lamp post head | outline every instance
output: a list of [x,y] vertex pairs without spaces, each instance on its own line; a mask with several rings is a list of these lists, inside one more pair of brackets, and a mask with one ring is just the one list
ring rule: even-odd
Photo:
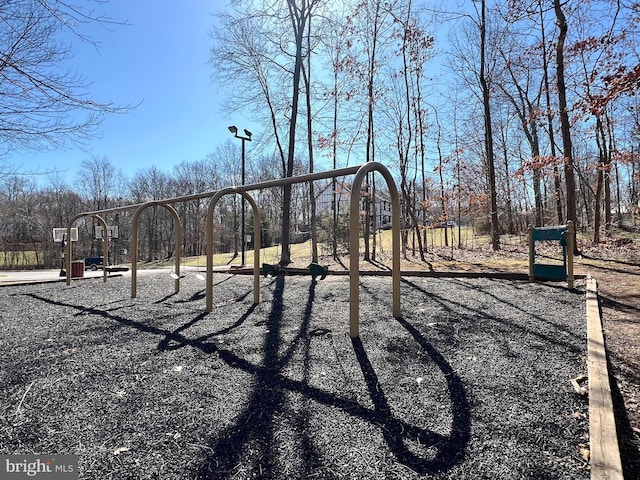
[[247,129],[243,130],[245,136],[240,135],[238,132],[238,128],[234,125],[228,127],[228,130],[237,138],[242,140],[244,146],[244,141],[251,141],[252,139],[252,132]]

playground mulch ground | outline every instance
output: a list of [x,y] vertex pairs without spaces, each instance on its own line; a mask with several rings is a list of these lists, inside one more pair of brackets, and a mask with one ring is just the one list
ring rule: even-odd
[[575,391],[570,380],[586,372],[585,302],[583,284],[571,292],[562,286],[491,279],[431,278],[403,277],[401,318],[392,318],[390,277],[361,277],[361,337],[352,341],[348,334],[348,276],[330,276],[316,283],[307,276],[261,278],[261,303],[252,305],[252,277],[214,274],[214,312],[205,314],[204,283],[190,274],[183,279],[177,295],[170,275],[146,275],[139,278],[137,299],[130,299],[130,278],[75,281],[70,287],[60,283],[3,287],[0,292],[0,452],[6,454],[79,454],[81,479],[247,479],[251,478],[394,479],[430,478],[445,479],[588,479],[588,400]]

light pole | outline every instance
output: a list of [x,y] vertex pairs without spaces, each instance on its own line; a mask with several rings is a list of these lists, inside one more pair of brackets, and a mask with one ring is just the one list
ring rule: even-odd
[[[229,126],[228,129],[234,136],[242,141],[241,160],[241,185],[244,186],[245,182],[245,141],[252,141],[252,133],[248,130],[244,128],[244,136],[238,134],[238,128],[235,126]],[[243,267],[245,264],[245,200],[242,196],[241,203],[241,241],[242,245],[241,254],[241,262]]]

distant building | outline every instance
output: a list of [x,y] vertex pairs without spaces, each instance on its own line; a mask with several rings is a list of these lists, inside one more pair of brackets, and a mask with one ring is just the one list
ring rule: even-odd
[[[390,196],[387,191],[376,190],[375,199],[375,207],[370,207],[369,211],[371,228],[376,230],[381,229],[391,228],[392,210],[392,205]],[[337,204],[337,212],[339,216],[349,214],[352,184],[345,181],[338,181],[336,184],[335,201]],[[316,206],[318,216],[323,215],[333,212],[334,202],[333,182],[329,182],[320,192],[317,198]],[[364,215],[367,209],[366,207],[367,197],[362,197],[360,203],[360,214]]]

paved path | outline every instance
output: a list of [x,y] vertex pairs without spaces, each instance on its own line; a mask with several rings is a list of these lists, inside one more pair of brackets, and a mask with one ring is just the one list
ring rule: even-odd
[[[60,277],[60,269],[52,269],[50,270],[36,270],[14,271],[0,271],[0,286],[6,285],[30,283],[65,281],[66,277]],[[171,270],[165,269],[139,269],[137,275],[155,273],[168,272]],[[93,277],[98,278],[103,276],[102,270],[93,271],[88,270],[84,272],[84,276],[89,278]],[[116,275],[131,276],[131,271],[126,271],[112,272]]]

